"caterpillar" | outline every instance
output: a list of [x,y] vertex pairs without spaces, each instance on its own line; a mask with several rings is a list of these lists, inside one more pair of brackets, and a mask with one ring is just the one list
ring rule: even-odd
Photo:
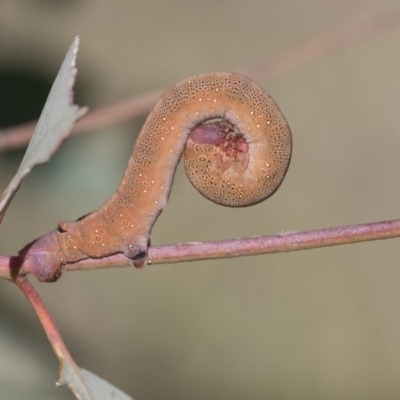
[[41,281],[54,281],[60,276],[64,265],[88,258],[101,258],[122,252],[136,268],[147,264],[147,251],[152,228],[157,218],[166,206],[176,168],[184,151],[185,169],[191,184],[204,196],[214,202],[227,206],[246,206],[258,203],[270,196],[277,190],[286,174],[290,161],[292,149],[292,137],[288,123],[275,102],[262,88],[245,76],[234,73],[206,73],[183,80],[167,89],[155,105],[142,128],[135,145],[126,170],[116,191],[100,208],[72,222],[61,222],[56,229],[42,236],[26,246],[18,253],[23,265]]

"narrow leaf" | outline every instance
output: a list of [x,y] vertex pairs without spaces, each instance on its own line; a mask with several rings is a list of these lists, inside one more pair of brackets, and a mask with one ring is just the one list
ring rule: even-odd
[[[75,363],[69,353],[60,355],[56,353],[57,357],[59,358],[60,364],[59,372],[58,377],[56,384],[59,387],[66,385],[68,387],[78,400],[98,400],[90,392],[90,391],[86,384],[80,369]],[[62,358],[66,355],[65,359]]]
[[76,57],[79,45],[79,37],[76,37],[73,42],[62,64],[48,97],[41,115],[24,157],[16,174],[0,198],[0,224],[7,208],[18,189],[22,181],[30,172],[34,167],[48,161],[71,131],[75,122],[87,112],[87,108],[81,108],[73,103],[73,87],[77,70],[75,66],[76,64]]
[[75,363],[65,360],[61,365],[61,369],[59,373],[59,377],[57,382],[57,386],[61,386],[66,385],[73,393],[77,399],[82,400],[133,400],[132,398],[108,382],[93,373],[82,368],[78,368]]
[[[87,390],[90,394],[92,400],[133,400],[132,398],[108,382],[99,377],[91,372],[84,369],[80,367],[80,374],[84,381],[85,382],[76,382],[76,375],[71,378],[71,377],[65,382],[78,399],[82,399],[83,400],[87,398]],[[81,386],[84,385],[85,389],[83,393],[77,390],[77,386]]]

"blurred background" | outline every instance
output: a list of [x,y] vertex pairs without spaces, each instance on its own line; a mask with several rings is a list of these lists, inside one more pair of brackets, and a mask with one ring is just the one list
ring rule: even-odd
[[[55,284],[34,283],[54,317],[77,364],[103,377],[138,400],[166,399],[399,399],[400,391],[399,240],[389,240],[302,252],[151,267],[138,271],[132,268],[67,273]],[[300,2],[254,0],[152,1],[109,1],[1,0],[0,9],[0,128],[37,118],[67,50],[77,34],[81,35],[75,101],[91,108],[166,87],[186,77],[208,71],[237,71],[294,48],[351,22],[398,10],[398,1],[304,0]],[[201,198],[178,168],[169,204],[153,229],[153,245],[273,234],[289,230],[300,231],[398,218],[399,190],[400,26],[333,51],[271,77],[258,70],[256,80],[276,100],[291,125],[295,145],[291,166],[281,189],[269,200],[252,208],[235,210],[221,207]],[[72,220],[100,206],[115,190],[124,171],[137,134],[145,118],[69,138],[49,163],[36,169],[23,184],[10,207],[0,230],[0,255],[10,255],[63,220]],[[19,290],[8,282],[0,282],[0,399],[73,399],[70,391],[54,387],[58,365],[37,318]],[[3,191],[19,166],[23,149],[0,153],[0,186]]]

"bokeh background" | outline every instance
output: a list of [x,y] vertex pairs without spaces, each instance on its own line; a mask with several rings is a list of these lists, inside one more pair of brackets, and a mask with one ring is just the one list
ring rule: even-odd
[[[53,315],[77,364],[103,377],[138,400],[166,399],[400,399],[400,295],[399,240],[387,240],[304,252],[150,267],[143,270],[125,269],[67,273],[55,284],[34,283]],[[296,47],[348,23],[398,9],[398,1],[305,0],[301,1],[232,0],[106,1],[2,0],[0,4],[0,120],[1,128],[38,117],[51,84],[75,35],[81,35],[75,101],[92,108],[170,85],[186,77],[206,71],[235,71]],[[227,209],[206,201],[192,188],[179,167],[167,209],[159,219],[152,234],[153,245],[263,235],[290,230],[297,231],[398,218],[399,196],[400,26],[271,77],[258,75],[257,80],[277,101],[293,129],[294,151],[290,170],[280,190],[268,201],[247,209]],[[49,164],[38,168],[27,178],[12,204],[0,229],[0,254],[14,255],[23,245],[56,226],[58,221],[74,219],[101,205],[117,187],[143,118],[68,139]],[[10,282],[0,282],[0,399],[73,399],[70,391],[54,387],[58,364],[36,317],[22,294]],[[5,188],[22,158],[23,150],[0,154],[0,188]]]

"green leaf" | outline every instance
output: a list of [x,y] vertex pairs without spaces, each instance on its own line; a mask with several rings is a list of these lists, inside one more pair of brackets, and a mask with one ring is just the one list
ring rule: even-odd
[[30,172],[35,166],[47,162],[59,147],[64,139],[67,137],[76,121],[87,112],[87,108],[81,108],[73,103],[73,87],[77,70],[75,67],[77,53],[79,45],[79,37],[76,37],[73,42],[62,64],[48,97],[24,157],[16,174],[0,198],[0,224],[4,216],[7,208],[20,186],[22,181]]

